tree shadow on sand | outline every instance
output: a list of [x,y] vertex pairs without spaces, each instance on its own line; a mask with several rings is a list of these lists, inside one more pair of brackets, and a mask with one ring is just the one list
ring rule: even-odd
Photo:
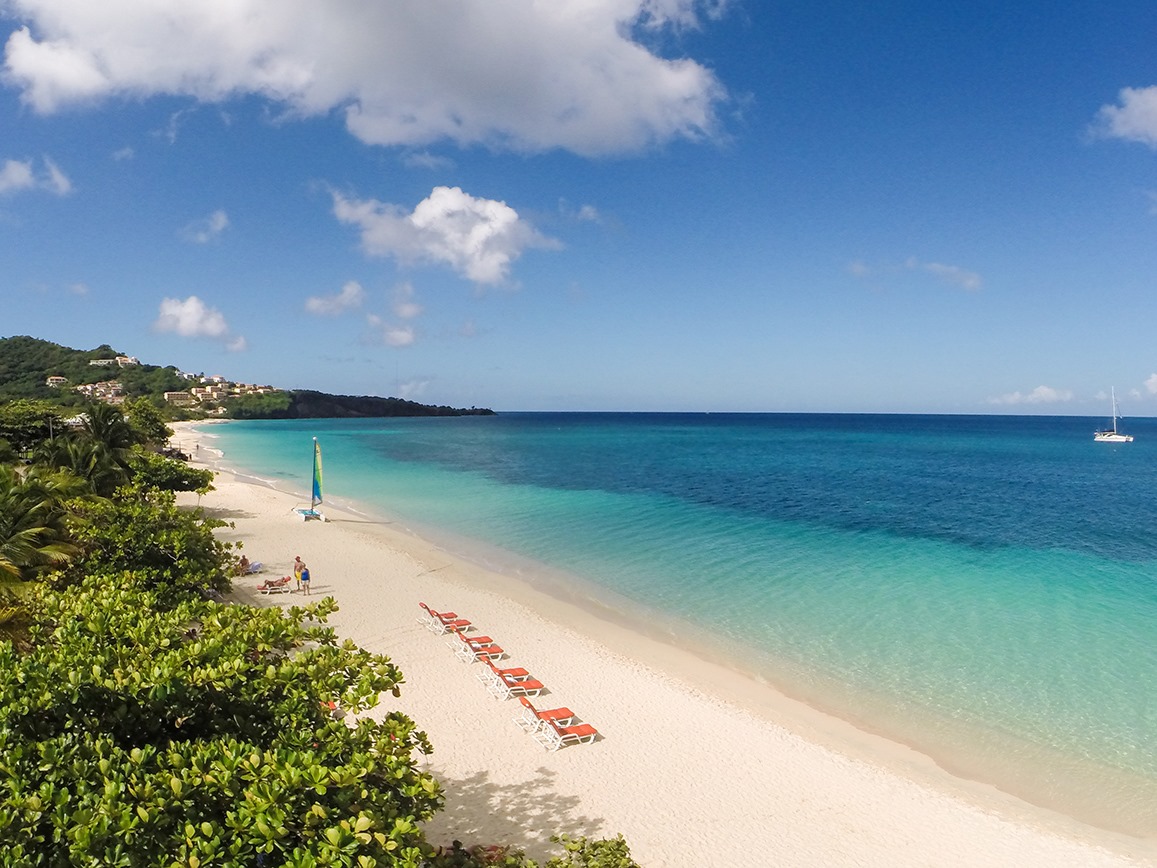
[[452,840],[458,840],[468,847],[477,844],[495,844],[512,845],[526,851],[532,858],[542,861],[552,855],[557,855],[558,847],[549,841],[551,835],[561,833],[572,835],[597,836],[605,823],[604,819],[588,817],[580,811],[582,801],[576,796],[563,796],[554,791],[555,771],[541,766],[532,779],[512,784],[493,783],[486,771],[461,780],[437,774],[446,795],[446,806],[426,827],[427,837],[433,844],[448,846]]
[[220,508],[211,508],[201,507],[206,517],[223,520],[242,519],[254,518],[256,514],[250,511],[240,509]]

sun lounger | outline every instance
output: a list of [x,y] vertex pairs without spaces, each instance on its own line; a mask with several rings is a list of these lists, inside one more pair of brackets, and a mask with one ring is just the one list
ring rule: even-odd
[[501,669],[495,666],[491,658],[484,656],[481,660],[483,667],[475,674],[479,681],[489,688],[493,684],[500,684],[504,678],[512,679],[529,678],[530,674],[527,670],[521,667],[503,668]]
[[432,622],[444,619],[450,620],[454,620],[458,619],[458,615],[453,612],[438,612],[430,608],[423,602],[419,602],[419,606],[423,610],[423,614],[416,619],[418,623],[429,628]]
[[597,730],[591,725],[584,723],[568,725],[564,725],[550,719],[545,719],[542,726],[536,731],[531,733],[532,737],[548,751],[554,751],[566,745],[593,742],[598,735]]
[[245,573],[247,575],[251,575],[256,574],[261,572],[263,568],[263,563],[259,562],[250,563]]
[[293,578],[288,576],[280,578],[267,580],[258,585],[256,589],[262,594],[267,595],[277,593],[288,593],[290,589],[289,585]]
[[576,717],[570,709],[565,707],[546,710],[539,710],[524,696],[518,697],[522,707],[522,713],[513,719],[515,723],[527,732],[532,734],[547,725],[546,721],[552,721],[561,726],[569,726],[575,723]]
[[451,632],[461,632],[471,628],[471,622],[465,619],[458,618],[455,613],[449,612],[440,613],[431,609],[423,603],[418,603],[428,615],[428,619],[419,618],[430,631],[440,635]]
[[457,657],[464,662],[474,662],[480,660],[495,660],[505,656],[505,651],[487,636],[469,636],[461,632],[455,634],[459,641],[452,641],[447,644],[453,648]]
[[532,677],[528,673],[516,675],[505,673],[497,669],[498,678],[490,682],[487,686],[488,691],[496,698],[505,700],[516,696],[536,696],[545,690],[545,685]]

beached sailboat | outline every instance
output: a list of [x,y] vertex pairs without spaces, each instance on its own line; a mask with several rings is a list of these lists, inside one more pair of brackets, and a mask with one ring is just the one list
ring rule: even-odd
[[311,494],[311,503],[308,509],[302,508],[294,509],[305,521],[313,519],[326,521],[325,516],[316,509],[323,502],[322,489],[322,462],[320,445],[315,437],[313,439],[314,451],[312,485]]
[[1118,431],[1117,422],[1119,417],[1117,404],[1115,396],[1115,389],[1112,390],[1112,427],[1109,429],[1099,430],[1094,433],[1094,440],[1100,442],[1113,442],[1117,443],[1130,442],[1134,439],[1132,435],[1125,434]]

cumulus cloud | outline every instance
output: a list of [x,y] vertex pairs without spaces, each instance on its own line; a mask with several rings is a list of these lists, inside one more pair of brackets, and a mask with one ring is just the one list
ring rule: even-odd
[[414,326],[392,323],[375,314],[368,314],[366,319],[377,339],[389,346],[398,348],[410,346],[416,342],[417,336]]
[[443,140],[530,152],[561,148],[585,155],[631,152],[677,138],[699,139],[716,133],[718,107],[728,96],[711,70],[691,58],[663,56],[664,33],[698,27],[724,13],[726,0],[578,0],[532,3],[521,0],[489,0],[483,3],[436,0],[402,4],[368,0],[244,0],[196,4],[178,0],[8,0],[6,12],[24,24],[9,36],[5,49],[5,78],[21,90],[23,100],[41,114],[110,97],[133,99],[161,94],[214,102],[255,93],[302,117],[342,110],[348,130],[366,143],[417,146]]
[[22,161],[9,159],[0,164],[0,195],[27,190],[41,190],[64,196],[72,191],[72,183],[51,158],[43,157],[43,167],[37,170],[32,160]]
[[316,315],[329,316],[335,316],[352,309],[360,307],[365,297],[365,292],[362,286],[356,281],[350,281],[344,284],[340,292],[334,295],[324,296],[313,296],[306,299],[305,307],[307,311]]
[[195,338],[206,338],[221,340],[230,351],[240,351],[247,348],[247,342],[243,336],[232,334],[224,315],[218,310],[208,306],[197,296],[190,296],[185,299],[167,298],[163,299],[160,305],[158,318],[153,323],[154,330],[163,333],[173,333],[182,337]]
[[224,210],[218,209],[207,217],[193,222],[182,230],[182,237],[191,242],[199,244],[206,244],[218,238],[221,234],[230,224],[229,218]]
[[1145,381],[1144,386],[1149,394],[1157,394],[1157,373],[1152,373]]
[[420,315],[424,309],[415,299],[415,292],[413,287],[410,283],[404,282],[395,287],[393,301],[393,313],[402,320],[412,319]]
[[1096,132],[1104,136],[1142,143],[1157,149],[1157,85],[1143,88],[1124,88],[1119,92],[1119,104],[1103,106],[1098,113],[1094,128]]
[[861,261],[854,261],[847,266],[848,273],[857,278],[864,279],[880,275],[895,274],[902,271],[921,272],[932,275],[940,281],[968,291],[978,291],[983,286],[983,280],[979,274],[957,266],[934,262],[922,261],[914,257],[910,257],[900,265],[871,266]]
[[430,262],[445,264],[471,281],[481,284],[499,284],[507,279],[511,265],[526,249],[535,247],[558,249],[559,242],[541,235],[504,202],[473,197],[456,187],[435,187],[429,196],[407,214],[401,206],[377,201],[352,199],[333,192],[334,214],[341,222],[360,227],[362,249],[369,255],[394,257],[403,263]]
[[1069,402],[1073,398],[1073,394],[1070,390],[1058,389],[1044,385],[1040,385],[1028,393],[1015,392],[988,399],[988,403],[996,405],[1045,404]]

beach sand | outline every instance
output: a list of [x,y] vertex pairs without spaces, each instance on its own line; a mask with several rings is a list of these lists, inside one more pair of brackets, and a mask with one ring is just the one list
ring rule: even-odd
[[[294,555],[301,555],[312,572],[312,600],[332,595],[341,607],[330,622],[343,637],[394,660],[406,675],[400,700],[386,694],[371,716],[403,710],[428,734],[436,751],[424,761],[446,789],[446,808],[425,827],[432,843],[512,843],[539,860],[557,852],[550,833],[626,838],[641,866],[1115,866],[1157,863],[1157,844],[1104,831],[1024,803],[986,786],[954,778],[923,756],[789,699],[736,672],[512,578],[490,572],[416,537],[403,526],[326,508],[327,522],[303,522],[292,511],[302,498],[219,471],[213,493],[180,497],[235,525],[217,532],[225,540],[242,541],[249,560],[265,564],[262,575],[235,580],[234,601],[286,607],[306,602],[302,594],[258,595],[260,580],[290,574]],[[474,677],[481,664],[463,664],[448,646],[454,637],[435,636],[418,623],[419,602],[466,617],[510,653],[501,665],[525,667],[550,690],[535,702],[540,708],[569,707],[601,733],[599,741],[548,753],[512,722],[521,706],[493,698]]]

